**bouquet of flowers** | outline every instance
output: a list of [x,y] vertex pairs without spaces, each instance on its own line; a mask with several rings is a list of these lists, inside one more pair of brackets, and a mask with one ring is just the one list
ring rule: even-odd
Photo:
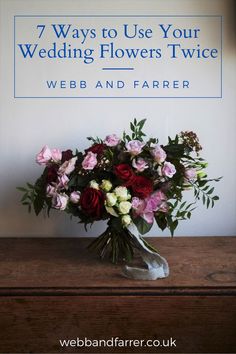
[[[207,162],[198,155],[201,148],[197,135],[192,132],[186,131],[182,132],[173,139],[169,137],[167,145],[160,145],[157,138],[144,139],[145,135],[143,131],[145,119],[138,122],[135,118],[130,124],[131,134],[124,132],[122,138],[112,134],[107,136],[103,139],[91,137],[87,138],[91,144],[84,152],[54,149],[45,146],[36,156],[36,162],[44,168],[43,173],[34,184],[27,183],[26,187],[17,188],[23,192],[22,204],[27,206],[29,211],[33,208],[37,216],[44,209],[49,216],[50,209],[57,209],[79,219],[85,226],[98,220],[108,220],[106,231],[92,242],[90,247],[97,250],[102,258],[108,253],[112,261],[125,260],[130,261],[134,253],[135,244],[133,235],[130,230],[130,225],[134,224],[141,235],[147,233],[155,221],[161,230],[168,228],[172,236],[180,220],[190,219],[197,200],[201,199],[207,208],[213,206],[218,197],[213,195],[214,189],[208,183],[219,179],[208,179],[204,170],[207,166]],[[194,199],[192,203],[183,202],[183,192],[188,189],[193,189]],[[154,249],[142,238],[146,248]]]

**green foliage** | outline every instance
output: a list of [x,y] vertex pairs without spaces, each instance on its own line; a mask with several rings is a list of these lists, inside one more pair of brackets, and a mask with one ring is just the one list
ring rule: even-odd
[[155,219],[157,224],[162,231],[166,229],[167,225],[167,221],[166,214],[161,212],[159,212],[159,213],[155,215]]
[[153,224],[152,223],[150,224],[145,221],[142,217],[136,217],[133,221],[135,225],[140,233],[142,235],[146,234],[151,229]]
[[49,215],[50,205],[51,204],[47,204],[46,199],[46,189],[45,191],[46,185],[45,179],[46,177],[46,173],[44,170],[44,172],[40,178],[36,181],[34,185],[29,183],[26,183],[26,187],[17,187],[17,190],[24,193],[21,199],[22,204],[28,207],[28,210],[29,214],[32,210],[32,208],[33,208],[36,215],[40,215],[39,214],[46,205],[48,206],[48,213]]
[[142,130],[146,121],[146,119],[142,119],[142,120],[138,122],[136,118],[135,118],[133,122],[130,123],[130,125],[131,135],[126,134],[126,133],[124,130],[123,137],[123,141],[125,142],[133,140],[138,140],[143,141],[143,137],[147,135],[142,131]]
[[168,202],[168,205],[169,209],[168,214],[166,217],[166,224],[170,231],[172,236],[174,235],[174,232],[178,225],[179,221],[184,220],[190,219],[192,211],[197,207],[192,207],[196,204],[194,203],[196,202],[187,204],[187,202],[185,201],[181,203],[181,201],[177,199],[173,202]]
[[92,141],[94,145],[95,144],[102,144],[103,142],[103,140],[98,137],[95,137],[95,138],[91,136],[87,137],[88,142],[89,141]]
[[207,209],[210,207],[214,208],[215,201],[219,200],[219,198],[217,195],[213,195],[214,189],[214,187],[211,187],[208,183],[212,181],[217,182],[219,182],[220,181],[222,177],[218,177],[220,178],[212,179],[199,179],[195,181],[197,182],[191,183],[194,190],[194,195],[196,200],[202,200],[203,205],[205,205]]
[[34,187],[35,195],[33,202],[34,210],[36,215],[40,215],[39,214],[42,210],[44,207],[46,195],[46,173],[44,172],[41,177],[37,180]]
[[16,189],[23,193],[21,200],[22,205],[27,206],[28,210],[29,214],[30,213],[32,209],[32,205],[34,201],[36,194],[35,189],[33,185],[29,183],[26,183],[26,187],[17,187]]

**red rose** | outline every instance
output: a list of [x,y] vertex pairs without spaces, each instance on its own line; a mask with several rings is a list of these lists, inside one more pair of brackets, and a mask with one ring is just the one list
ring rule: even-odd
[[60,168],[56,165],[52,165],[46,168],[47,172],[46,179],[47,183],[56,182],[58,175],[57,176],[58,168]]
[[81,193],[80,202],[80,203],[82,210],[86,215],[91,217],[97,219],[101,218],[104,207],[104,196],[102,191],[92,188],[88,187],[84,189],[85,190]]
[[62,151],[62,157],[61,162],[64,163],[65,161],[69,161],[73,156],[72,150],[69,149],[65,151]]
[[89,148],[85,150],[86,154],[88,152],[92,152],[96,154],[97,154],[98,158],[99,157],[103,154],[103,152],[106,147],[106,145],[104,144],[95,144]]
[[133,172],[132,168],[127,164],[119,164],[114,167],[114,172],[118,178],[119,178],[123,181],[124,181],[126,186],[127,186],[131,185],[134,178],[135,178],[135,174]]
[[146,198],[153,190],[153,184],[151,180],[144,176],[136,176],[132,183],[131,187],[134,194],[136,196],[142,199]]

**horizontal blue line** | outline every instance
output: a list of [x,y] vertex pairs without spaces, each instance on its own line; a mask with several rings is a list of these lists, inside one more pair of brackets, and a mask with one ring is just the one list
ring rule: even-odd
[[84,18],[89,17],[124,17],[129,18],[142,17],[154,17],[152,18],[159,17],[201,17],[222,17],[222,15],[16,15],[13,17],[86,17]]
[[111,68],[108,67],[106,68],[102,68],[102,70],[134,70],[134,68],[122,67],[124,68],[120,67],[109,67]]
[[27,100],[28,98],[32,99],[36,98],[37,99],[43,98],[54,99],[141,99],[191,99],[215,99],[224,98],[221,96],[145,96],[96,96],[14,96],[14,98],[18,98],[22,99],[26,98]]

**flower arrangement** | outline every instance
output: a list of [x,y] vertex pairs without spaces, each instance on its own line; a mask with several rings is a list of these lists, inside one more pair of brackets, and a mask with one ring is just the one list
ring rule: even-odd
[[[108,253],[113,263],[121,259],[129,261],[133,258],[135,245],[133,236],[129,229],[130,224],[134,224],[141,235],[147,233],[155,221],[161,230],[168,228],[172,236],[180,220],[190,219],[192,212],[195,208],[196,201],[200,199],[206,207],[213,206],[218,197],[213,195],[214,188],[208,183],[219,179],[208,179],[204,170],[207,166],[207,162],[198,155],[201,148],[196,134],[188,131],[182,132],[173,139],[169,137],[167,145],[160,145],[157,138],[150,138],[145,142],[143,129],[145,119],[138,122],[135,118],[130,125],[131,132],[129,136],[125,131],[121,139],[114,134],[109,135],[104,139],[89,137],[91,146],[83,153],[76,150],[73,154],[71,150],[62,151],[45,146],[36,156],[36,162],[44,167],[44,171],[34,184],[27,183],[26,187],[17,188],[23,192],[22,204],[27,206],[30,213],[32,206],[37,216],[42,210],[46,210],[48,215],[51,209],[57,209],[79,219],[85,226],[98,220],[108,220],[106,231],[91,243],[90,248],[96,248],[102,258]],[[183,202],[183,192],[188,189],[193,189],[194,199],[192,203]],[[152,250],[154,249],[142,238],[145,246]]]

